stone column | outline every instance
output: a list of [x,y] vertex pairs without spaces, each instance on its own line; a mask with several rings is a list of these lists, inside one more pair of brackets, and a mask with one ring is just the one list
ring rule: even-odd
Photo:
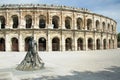
[[117,48],[117,37],[116,35],[115,42],[115,48]]
[[101,32],[103,32],[103,28],[102,30],[103,27],[102,24],[102,20],[101,19],[103,18],[100,17],[99,30],[100,28]]
[[13,21],[10,15],[9,24],[9,29],[13,29]]
[[52,48],[50,35],[48,32],[48,51],[52,51]]
[[75,15],[74,20],[74,29],[77,30],[77,20]]
[[21,12],[20,18],[21,16],[20,21],[20,29],[25,29],[25,25],[26,23],[23,15],[22,14]]
[[101,39],[100,42],[100,50],[103,50],[103,39]]
[[74,20],[74,29],[77,30],[77,19],[75,15]]
[[63,34],[62,37],[62,51],[65,51],[65,38]]
[[85,38],[84,42],[85,40],[84,46],[85,44],[85,49],[87,52],[88,48],[88,38],[85,37]]
[[96,44],[96,36],[94,31],[93,34],[93,50],[96,50],[97,45]]
[[48,17],[47,15],[48,21],[48,29],[53,29],[52,19],[50,15],[50,12],[48,10]]
[[72,51],[75,51],[75,31],[73,31],[73,35],[72,42]]
[[0,21],[0,30],[1,28],[1,19]]
[[62,41],[61,37],[62,37],[61,35],[59,41],[60,39],[60,51],[62,51]]
[[65,29],[65,16],[63,15],[63,11],[62,13],[61,17],[62,15],[61,21],[62,29]]
[[5,39],[5,47],[6,51],[11,51],[11,41],[10,34],[9,36],[6,32]]
[[[36,11],[34,14],[34,29],[38,29],[40,27],[36,24],[39,22],[39,18],[36,14]],[[38,20],[38,21],[37,22],[37,20]]]
[[9,29],[10,26],[9,21],[9,15],[8,17],[9,13],[8,15],[8,10],[6,10],[6,22],[5,29]]
[[97,45],[96,44],[96,38],[94,38],[93,41],[93,50],[96,50]]
[[93,16],[92,25],[92,30],[91,28],[92,31],[96,30],[96,22],[94,18],[94,14]]
[[76,17],[74,11],[73,14],[73,18],[72,22],[73,20],[72,24],[72,28],[71,29],[75,30],[76,28]]
[[87,30],[87,20],[86,17],[87,17],[84,13],[84,29]]
[[21,23],[22,25],[21,21],[22,23],[21,19],[22,20],[21,16],[22,18],[21,9],[20,11],[18,19],[19,21],[19,26],[18,26],[20,30],[21,28]]
[[87,43],[86,32],[84,32],[83,44],[83,50],[87,50]]
[[104,47],[103,42],[103,33],[101,33],[101,37],[100,44],[100,49],[103,50],[103,45]]
[[77,38],[75,36],[75,42],[74,40],[75,44],[75,51],[77,51]]
[[37,51],[39,51],[39,47],[37,34],[34,30],[33,33],[35,42],[36,40],[37,46]]
[[109,40],[107,36],[106,41],[106,47],[107,45],[106,49],[109,49]]
[[23,37],[21,33],[20,32],[19,39],[19,49],[20,53],[21,51],[25,51],[25,42]]
[[46,27],[48,30],[49,26],[48,28],[49,25],[49,21],[50,23],[49,18],[49,10],[47,11],[46,22]]

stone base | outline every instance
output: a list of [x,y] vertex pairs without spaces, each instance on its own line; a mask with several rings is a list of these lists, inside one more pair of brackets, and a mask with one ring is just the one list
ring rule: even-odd
[[32,52],[27,52],[27,53],[23,61],[18,65],[16,69],[18,70],[27,71],[39,70],[44,67],[44,64],[42,60],[39,56],[37,52],[33,54],[35,54],[33,57]]

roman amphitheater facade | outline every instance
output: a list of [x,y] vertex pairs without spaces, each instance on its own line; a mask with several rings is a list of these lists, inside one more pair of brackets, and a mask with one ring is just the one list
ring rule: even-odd
[[38,51],[72,51],[91,50],[97,50],[112,49],[117,48],[117,43],[116,26],[117,22],[112,19],[102,15],[90,12],[89,10],[82,8],[81,9],[70,7],[63,6],[45,5],[35,4],[37,5],[28,4],[24,4],[26,5],[1,5],[0,8],[0,51],[27,51],[28,49],[29,36],[34,36],[34,38],[37,42],[38,46],[37,47]]

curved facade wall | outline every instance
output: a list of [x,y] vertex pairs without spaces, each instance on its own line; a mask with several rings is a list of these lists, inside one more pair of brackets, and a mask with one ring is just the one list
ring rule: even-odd
[[116,23],[117,24],[113,19],[112,19],[102,15],[96,14],[91,12],[86,9],[81,8],[81,9],[63,6],[45,5],[33,5],[29,4],[31,5],[4,5],[0,6],[0,51],[27,51],[28,47],[29,38],[30,36],[34,36],[34,38],[37,42],[38,45],[37,48],[40,51],[72,51],[91,50],[98,50],[109,49],[113,49],[117,48]]

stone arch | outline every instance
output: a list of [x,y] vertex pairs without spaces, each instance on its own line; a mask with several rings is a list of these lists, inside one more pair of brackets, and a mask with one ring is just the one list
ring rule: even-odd
[[4,38],[0,38],[0,51],[5,51],[5,39]]
[[96,21],[96,30],[98,31],[100,28],[100,23],[97,19]]
[[58,37],[54,37],[52,40],[52,51],[60,51],[60,41]]
[[13,23],[12,26],[14,28],[18,28],[19,20],[18,21],[18,16],[17,15],[13,15],[12,18]]
[[112,47],[114,50],[114,40],[112,40]]
[[69,18],[68,15],[65,19],[65,28],[67,29],[71,29],[72,24],[72,20],[70,16]]
[[109,38],[109,50],[111,47],[111,40]]
[[14,37],[11,39],[12,45],[11,49],[12,47],[12,51],[19,51],[18,39]]
[[106,29],[106,27],[105,22],[102,22],[103,31],[107,30]]
[[104,39],[103,42],[103,49],[106,49],[106,43],[107,45],[106,40],[107,39]]
[[71,50],[72,50],[72,38],[67,38],[65,41],[65,45],[66,51]]
[[38,43],[38,50],[41,51],[46,51],[46,39],[44,37],[40,37],[42,38],[39,38]]
[[100,50],[100,39],[97,39],[96,42],[96,49],[99,50]]
[[28,51],[29,44],[30,38],[31,37],[26,37],[25,40],[25,51]]
[[77,18],[77,29],[82,29],[83,23],[82,19],[81,18]]
[[88,48],[89,50],[93,50],[93,39],[92,38],[88,38]]
[[91,30],[92,28],[92,20],[91,19],[87,19],[87,30]]
[[26,15],[25,18],[26,24],[26,28],[31,28],[32,26],[32,16],[30,15]]
[[39,20],[39,28],[45,28],[46,26],[46,17],[44,15],[40,15]]
[[110,24],[108,22],[108,31],[110,31]]
[[78,38],[77,43],[77,50],[83,50],[83,38]]
[[113,40],[111,39],[109,39],[109,49],[112,49],[113,47]]
[[5,29],[5,23],[6,21],[4,16],[0,16],[0,27],[1,29]]
[[112,26],[111,24],[112,31],[113,33],[114,29],[113,24]]
[[52,19],[53,28],[57,28],[55,29],[59,28],[59,17],[57,16],[53,16]]

